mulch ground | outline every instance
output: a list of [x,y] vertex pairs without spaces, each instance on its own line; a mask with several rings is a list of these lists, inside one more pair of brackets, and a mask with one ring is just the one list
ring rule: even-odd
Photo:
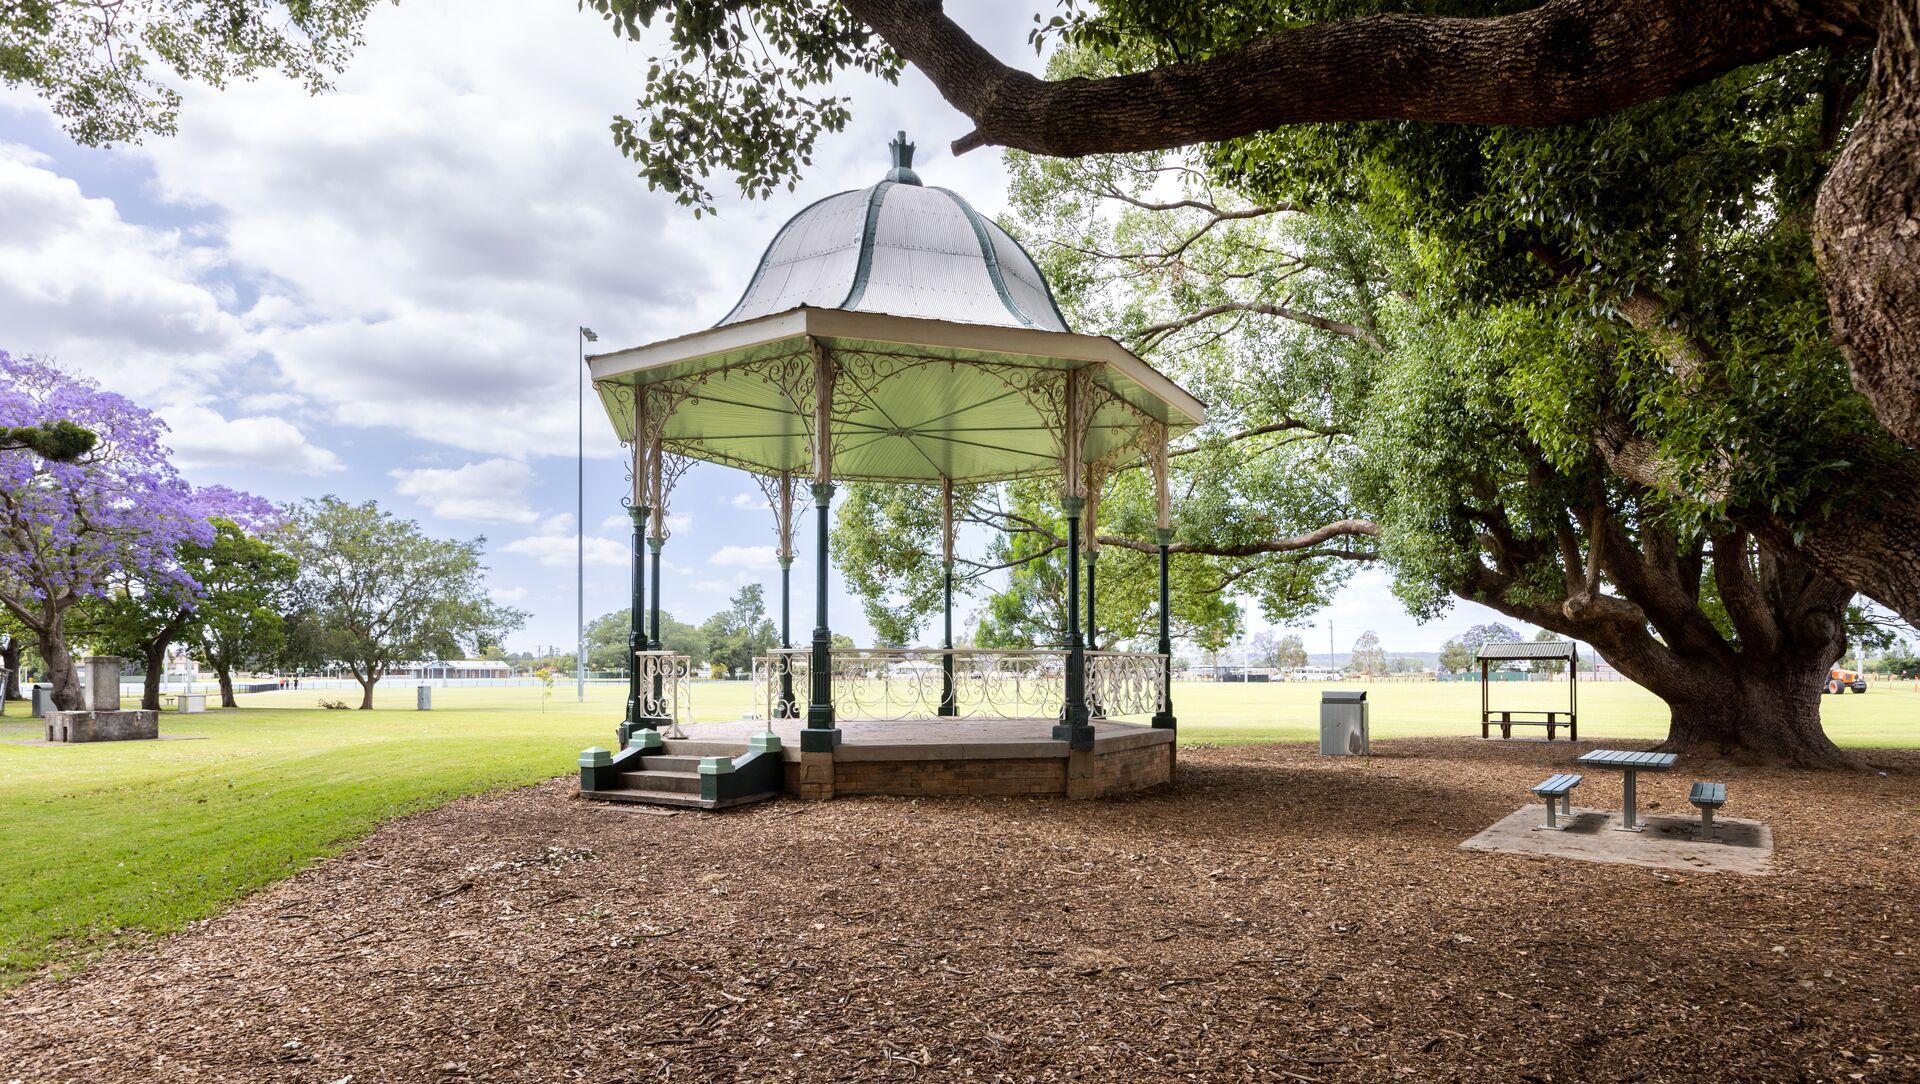
[[[1378,742],[1373,761],[1320,759],[1304,746],[1184,748],[1176,786],[1119,801],[860,799],[665,816],[577,800],[568,781],[466,800],[388,825],[354,849],[148,949],[107,957],[71,981],[28,983],[0,1002],[0,1080],[860,1080],[973,1079],[1412,1080],[1920,1079],[1920,755],[1874,754],[1876,771],[1835,775],[1725,768],[1730,814],[1771,821],[1777,845],[1774,876],[1701,875],[1457,851],[1456,844],[1513,810],[1569,748],[1464,740]],[[1644,778],[1642,801],[1682,809],[1689,774]],[[1583,802],[1618,805],[1617,778],[1590,779]]]

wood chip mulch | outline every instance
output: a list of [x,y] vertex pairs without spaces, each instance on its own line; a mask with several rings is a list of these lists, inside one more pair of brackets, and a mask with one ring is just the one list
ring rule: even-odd
[[[1772,877],[1688,873],[1456,851],[1457,844],[1526,801],[1525,786],[1571,759],[1569,748],[1445,739],[1378,743],[1373,761],[1321,759],[1305,746],[1185,747],[1174,787],[1120,801],[858,799],[667,815],[578,800],[568,780],[465,800],[387,825],[358,846],[173,937],[104,958],[73,980],[31,982],[0,1000],[0,1081],[976,1080],[1917,1080],[1920,1066],[1920,755],[1877,752],[1872,771],[1824,775],[1715,766],[1731,793],[1726,813],[1772,822],[1777,849]],[[1686,771],[1642,780],[1642,803],[1684,812]],[[1616,778],[1590,779],[1583,802],[1618,805]]]

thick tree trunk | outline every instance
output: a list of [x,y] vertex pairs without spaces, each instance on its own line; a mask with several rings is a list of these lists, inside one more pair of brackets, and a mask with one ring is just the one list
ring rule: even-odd
[[6,671],[4,689],[0,689],[0,707],[3,707],[5,701],[21,699],[21,688],[20,667],[24,644],[22,638],[16,635],[9,635],[0,650],[0,668]]
[[234,708],[238,706],[235,699],[231,671],[231,667],[215,663],[221,699],[221,707],[226,708]]
[[1844,149],[1822,185],[1815,213],[1815,249],[1826,283],[1835,337],[1849,358],[1854,385],[1871,401],[1882,424],[1907,443],[1920,447],[1920,0],[1889,0],[1882,7],[1872,73],[1863,108]]
[[1776,653],[1729,651],[1706,655],[1678,655],[1658,644],[1599,643],[1596,648],[1619,672],[1662,699],[1670,710],[1669,734],[1660,749],[1689,756],[1785,764],[1805,768],[1841,768],[1858,766],[1825,735],[1821,721],[1821,702],[1827,671],[1845,646],[1836,621],[1831,637],[1813,635]]
[[1821,701],[1827,668],[1761,666],[1737,668],[1733,673],[1712,675],[1694,683],[1691,689],[1663,693],[1671,711],[1669,736],[1662,750],[1697,756],[1711,756],[1778,762],[1805,768],[1853,767],[1856,763],[1830,741],[1821,724]]
[[168,642],[164,640],[157,640],[146,645],[143,655],[145,667],[141,705],[142,710],[160,711],[160,694],[161,680],[164,675],[165,655]]
[[370,667],[365,677],[361,675],[361,671],[357,668],[350,668],[355,680],[361,684],[363,689],[363,699],[358,710],[372,710],[374,687],[379,678],[376,668]]
[[47,679],[52,688],[53,705],[57,710],[77,711],[86,709],[84,692],[65,640],[62,622],[56,618],[47,624],[46,631],[36,633],[40,654],[47,668]]

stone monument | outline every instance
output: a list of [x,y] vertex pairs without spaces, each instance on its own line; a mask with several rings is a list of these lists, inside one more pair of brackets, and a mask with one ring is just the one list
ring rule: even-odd
[[46,716],[48,741],[70,743],[154,739],[158,737],[157,712],[149,710],[122,710],[120,688],[123,660],[116,657],[88,657],[82,663],[86,709],[77,711],[49,711]]

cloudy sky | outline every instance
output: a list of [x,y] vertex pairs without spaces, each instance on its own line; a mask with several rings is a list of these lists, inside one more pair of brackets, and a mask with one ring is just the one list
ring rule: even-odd
[[[571,642],[574,628],[576,325],[596,328],[604,349],[639,344],[707,327],[731,305],[772,231],[813,198],[880,180],[891,133],[903,127],[919,145],[919,171],[993,215],[1005,205],[1001,159],[985,150],[955,160],[943,148],[968,127],[917,74],[896,86],[849,78],[857,118],[848,132],[826,142],[801,190],[761,204],[730,202],[700,221],[639,181],[609,141],[608,119],[633,105],[649,50],[620,42],[570,0],[413,0],[373,14],[367,44],[334,92],[317,98],[272,78],[218,92],[190,89],[177,137],[106,151],[75,147],[31,96],[0,90],[0,347],[47,357],[135,396],[165,416],[179,461],[196,482],[234,485],[280,501],[327,493],[377,501],[443,535],[486,535],[495,596],[533,613],[512,647]],[[677,615],[703,618],[746,581],[776,582],[770,519],[745,476],[702,465],[675,492],[664,604]],[[609,424],[589,410],[584,427],[587,614],[623,606],[627,591],[623,469]],[[1329,611],[1342,652],[1363,628],[1378,629],[1390,650],[1429,650],[1488,612],[1464,606],[1446,620],[1421,627],[1401,613],[1377,573],[1358,578]],[[1025,41],[1032,3],[995,0],[948,7],[1004,58],[1034,62]],[[864,639],[866,627],[852,601],[835,605],[835,624]],[[803,547],[796,584],[812,582],[812,554]],[[1326,643],[1324,617],[1307,643]]]

